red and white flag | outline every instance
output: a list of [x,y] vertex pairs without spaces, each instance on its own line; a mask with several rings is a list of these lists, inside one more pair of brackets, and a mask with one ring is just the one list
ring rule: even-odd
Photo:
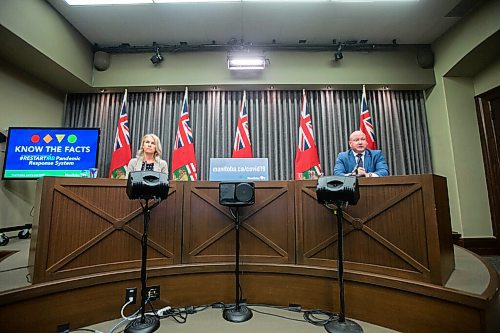
[[252,158],[252,148],[250,140],[248,120],[248,113],[246,105],[246,91],[244,91],[240,107],[239,117],[238,122],[234,144],[232,158]]
[[301,113],[299,131],[299,140],[296,152],[295,165],[295,180],[308,179],[317,179],[321,174],[321,169],[317,147],[315,143],[313,132],[311,115],[307,107],[307,98],[305,88],[303,91]]
[[110,166],[109,178],[122,179],[126,178],[126,168],[131,158],[131,153],[130,136],[127,111],[127,90],[125,90],[124,97],[121,106],[117,129]]
[[372,122],[367,103],[365,85],[363,85],[363,90],[361,103],[360,126],[360,130],[365,134],[367,142],[367,149],[377,149],[376,139]]
[[173,180],[189,181],[193,181],[197,180],[197,176],[196,159],[195,155],[193,135],[190,123],[188,108],[188,88],[186,87],[177,131],[172,156],[172,168]]

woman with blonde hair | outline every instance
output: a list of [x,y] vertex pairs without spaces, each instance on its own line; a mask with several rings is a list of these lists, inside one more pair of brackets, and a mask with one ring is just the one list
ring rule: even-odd
[[168,165],[165,160],[161,159],[162,149],[160,140],[158,136],[154,134],[147,134],[142,137],[141,143],[141,147],[138,151],[136,157],[131,159],[127,167],[127,174],[133,171],[155,171],[164,173],[168,174]]

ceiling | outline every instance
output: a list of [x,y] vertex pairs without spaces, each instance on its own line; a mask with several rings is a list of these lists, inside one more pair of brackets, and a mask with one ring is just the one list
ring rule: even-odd
[[398,44],[430,44],[452,26],[476,4],[482,1],[460,0],[425,0],[400,2],[388,1],[380,3],[368,2],[324,2],[310,1],[282,3],[245,2],[231,3],[210,3],[158,4],[111,6],[69,6],[62,0],[46,0],[91,43],[101,47],[115,47],[125,43],[134,46],[151,46],[155,43],[162,45],[178,45],[182,42],[191,45],[227,45],[233,43],[249,45],[269,44],[280,45],[298,45],[300,40],[307,40],[299,45],[324,45],[353,41],[366,40],[370,43],[379,44],[390,44],[395,38]]

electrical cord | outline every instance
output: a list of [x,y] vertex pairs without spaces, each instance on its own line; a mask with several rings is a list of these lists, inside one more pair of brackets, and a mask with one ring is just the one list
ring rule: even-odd
[[[110,333],[114,333],[115,329],[119,327],[120,325],[126,321],[129,321],[135,319],[136,315],[138,314],[141,309],[141,307],[139,307],[139,309],[130,316],[126,318],[132,318],[130,319],[123,319],[121,320],[116,324],[112,328],[109,332]],[[122,306],[122,310],[123,312],[123,308]]]
[[288,317],[282,315],[274,314],[258,310],[253,307],[248,307],[254,312],[269,316],[276,317],[293,321],[304,322],[306,322],[307,321],[303,319],[299,319]]
[[205,310],[209,308],[224,308],[225,304],[221,302],[215,303],[196,306],[189,306],[182,308],[172,308],[168,306],[162,309],[158,310],[159,319],[163,319],[171,317],[173,319],[177,322],[182,324],[186,322],[189,314],[194,314]]
[[[323,326],[328,323],[330,322],[338,319],[338,315],[330,312],[328,311],[321,310],[315,309],[317,310],[312,310],[304,311],[303,316],[305,320],[307,322],[316,326]],[[316,315],[320,315],[329,317],[327,319],[321,318],[316,317]]]
[[153,312],[149,314],[154,314],[155,317],[159,319],[161,319],[158,313],[154,307],[152,303],[148,297],[147,303],[149,304],[149,305],[152,311]]
[[133,298],[129,298],[128,302],[127,302],[122,306],[121,311],[121,317],[126,320],[132,320],[135,318],[131,317],[135,315],[135,313],[129,317],[125,316],[124,311],[127,306],[133,302]]
[[[335,320],[339,317],[337,315],[328,311],[316,309],[312,310],[302,310],[299,305],[298,308],[287,306],[278,306],[263,304],[252,304],[251,306],[252,311],[263,314],[277,317],[294,321],[305,322],[312,324],[316,326],[322,326],[326,324],[331,321]],[[258,310],[254,308],[255,306],[272,308],[294,312],[303,313],[303,319],[297,319],[275,314],[273,314]],[[316,317],[319,315],[324,316],[328,318],[322,318]]]
[[209,304],[201,305],[194,307],[194,311],[197,312],[201,312],[209,308],[213,308],[211,307],[215,304],[219,304],[217,303],[212,303],[214,304]]
[[165,319],[170,317],[176,321],[178,323],[183,324],[181,323],[186,323],[188,314],[185,310],[182,310],[178,308],[171,308],[167,310],[166,310],[161,314],[159,318],[161,319]]
[[[116,324],[112,328],[109,333],[113,333],[116,328],[126,321],[131,321],[136,319],[140,317],[139,313],[142,307],[139,307],[132,315],[128,316],[127,317],[124,313],[125,308],[133,302],[133,298],[129,298],[129,300],[122,306],[121,310],[121,314],[122,320],[121,320]],[[146,303],[151,303],[149,297],[146,301]],[[159,318],[156,313],[153,314]]]

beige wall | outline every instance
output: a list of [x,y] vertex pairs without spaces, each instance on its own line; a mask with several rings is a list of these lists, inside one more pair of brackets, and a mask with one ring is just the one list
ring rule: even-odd
[[483,70],[474,77],[474,88],[476,96],[486,92],[498,86],[499,86],[500,76],[500,54],[499,59]]
[[111,56],[111,65],[107,71],[94,71],[94,86],[106,88],[143,86],[215,86],[253,85],[293,86],[300,88],[311,85],[321,88],[331,84],[334,88],[349,86],[353,89],[359,89],[363,83],[380,86],[390,84],[405,87],[428,87],[434,84],[434,73],[432,69],[423,69],[416,63],[416,49],[412,47],[401,47],[395,51],[377,52],[344,52],[344,58],[338,62],[333,62],[333,52],[274,51],[264,53],[271,63],[258,75],[246,76],[236,75],[227,69],[227,53],[218,51],[190,53],[164,54],[165,60],[154,67],[149,60],[151,54],[119,54]]
[[[90,43],[85,39],[61,16],[45,1],[35,0],[0,0],[0,24],[23,40],[36,50],[54,61],[60,66],[64,68],[84,82],[91,84],[93,61],[93,56]],[[20,54],[15,57],[21,57],[24,55]]]
[[[4,130],[11,126],[61,126],[64,100],[64,94],[55,90],[47,85],[16,69],[12,66],[0,60],[0,129]],[[21,225],[27,223],[31,223],[31,210],[34,204],[36,181],[20,180],[1,180],[0,185],[0,227]],[[1,143],[0,148],[0,170],[3,170],[5,143]]]
[[500,76],[493,76],[492,71],[498,73],[498,65],[490,64],[486,70],[472,77],[445,77],[448,71],[500,28],[500,2],[492,0],[444,34],[433,46],[436,60],[435,66],[436,86],[428,93],[427,108],[432,160],[435,173],[446,176],[448,181],[448,185],[453,229],[461,233],[465,237],[492,237],[491,221],[477,121],[474,98],[478,90],[485,91],[500,85]]

